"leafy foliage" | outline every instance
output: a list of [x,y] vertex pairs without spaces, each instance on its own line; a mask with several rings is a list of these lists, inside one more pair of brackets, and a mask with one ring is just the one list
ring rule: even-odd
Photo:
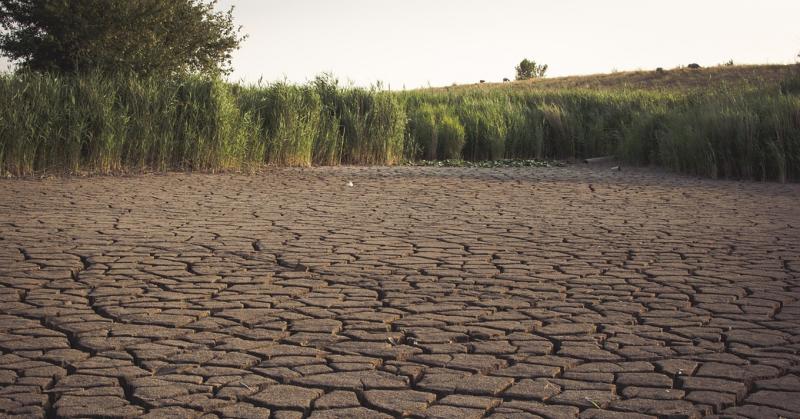
[[239,36],[240,29],[233,26],[232,9],[226,12],[215,12],[216,1],[192,0],[0,0],[0,48],[5,56],[20,63],[20,68],[38,71],[76,72],[97,71],[105,73],[128,72],[145,75],[167,75],[196,72],[208,74],[229,72],[231,54],[244,38]]
[[533,78],[543,78],[548,68],[548,64],[537,64],[534,60],[523,59],[518,66],[515,67],[516,71],[516,80],[527,80]]

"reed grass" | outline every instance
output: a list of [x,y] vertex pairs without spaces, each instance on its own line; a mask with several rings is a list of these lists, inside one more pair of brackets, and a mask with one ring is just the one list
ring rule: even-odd
[[443,104],[422,103],[409,113],[409,135],[416,145],[415,157],[430,160],[443,160],[460,159],[465,142],[466,132],[458,117],[451,108]]
[[796,74],[777,86],[682,91],[547,89],[434,89],[400,92],[343,86],[332,76],[321,76],[308,85],[293,85],[285,82],[244,86],[198,76],[169,80],[95,75],[66,76],[21,73],[0,75],[0,173],[24,176],[42,172],[73,173],[82,172],[103,173],[149,170],[239,170],[263,164],[300,166],[348,164],[369,165],[394,164],[417,159],[437,160],[572,159],[612,154],[629,164],[662,166],[680,172],[710,177],[786,181],[800,181],[800,99]]

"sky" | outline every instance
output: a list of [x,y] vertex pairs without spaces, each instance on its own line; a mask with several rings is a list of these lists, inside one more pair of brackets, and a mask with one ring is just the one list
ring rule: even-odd
[[220,0],[219,7],[224,10],[234,5],[234,19],[249,36],[234,56],[232,80],[249,82],[284,80],[302,83],[323,72],[331,72],[341,80],[365,87],[379,81],[394,89],[474,83],[479,80],[496,81],[514,77],[514,68],[524,57],[549,65],[548,76],[578,75],[641,69],[671,68],[696,62],[704,66],[712,66],[732,60],[736,63],[793,63],[800,52],[800,0],[602,0]]
[[514,68],[524,57],[548,65],[548,77],[644,69],[671,68],[696,62],[703,66],[712,66],[732,60],[738,64],[793,63],[800,52],[800,0],[602,0],[219,0],[218,8],[225,11],[234,5],[234,21],[248,37],[234,54],[231,81],[250,83],[286,80],[295,83],[303,83],[322,73],[331,73],[346,83],[367,87],[379,81],[394,90],[419,87],[497,81],[514,76]]

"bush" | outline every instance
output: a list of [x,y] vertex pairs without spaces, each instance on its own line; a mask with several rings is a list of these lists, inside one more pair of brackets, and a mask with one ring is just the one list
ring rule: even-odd
[[549,65],[545,64],[541,65],[532,60],[524,59],[515,67],[516,73],[516,80],[526,80],[534,78],[539,78],[544,77]]

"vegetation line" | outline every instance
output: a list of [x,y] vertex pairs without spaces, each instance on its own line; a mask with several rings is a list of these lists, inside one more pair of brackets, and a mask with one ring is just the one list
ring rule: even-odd
[[800,75],[793,73],[779,85],[731,85],[699,90],[622,90],[484,88],[433,89],[402,92],[345,87],[329,76],[301,86],[284,83],[244,86],[198,76],[172,78],[105,76],[98,74],[62,76],[30,73],[0,75],[0,174],[27,175],[42,172],[76,173],[81,172],[104,173],[144,170],[215,170],[240,169],[267,164],[297,166],[351,164],[394,164],[419,159],[456,161],[577,159],[611,154],[630,164],[663,166],[680,172],[705,176],[783,181],[800,181]]

